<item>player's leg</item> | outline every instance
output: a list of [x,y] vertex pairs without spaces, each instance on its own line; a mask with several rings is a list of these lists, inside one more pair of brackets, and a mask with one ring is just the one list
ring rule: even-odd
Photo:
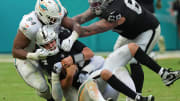
[[103,70],[101,73],[101,78],[107,82],[109,82],[107,83],[111,85],[111,87],[112,87],[118,91],[121,92],[132,99],[136,101],[154,101],[154,96],[151,95],[147,97],[142,97],[144,96],[139,95],[134,91],[127,86],[114,75],[109,71],[107,70]]
[[[78,89],[75,88],[71,86],[65,89],[63,89],[63,93],[64,97],[66,100],[67,101],[78,101]],[[86,101],[85,99],[84,101]]]
[[[108,84],[107,85],[102,93],[103,97],[106,99],[110,99],[111,97],[112,101],[118,101],[119,92],[114,89]],[[98,87],[99,87],[99,86],[98,85]]]
[[[120,92],[121,92],[126,95],[133,99],[139,99],[141,101],[142,99],[146,99],[146,97],[139,96],[136,92],[134,88],[134,91],[133,88],[129,88],[127,85],[114,75],[112,73],[113,71],[119,69],[117,68],[121,68],[128,63],[128,62],[132,57],[131,52],[129,50],[128,45],[125,45],[120,48],[119,48],[111,53],[107,58],[105,62],[104,66],[103,70],[104,69],[101,73],[101,75],[102,79],[108,82],[112,87]],[[133,84],[133,82],[130,77],[127,81],[132,83],[130,84]],[[152,101],[153,101],[153,97],[152,96]]]
[[105,59],[101,56],[94,56],[90,59],[90,63],[85,66],[81,71],[86,72],[90,74],[95,71],[98,70],[100,70],[102,67],[104,63]]
[[[136,87],[136,91],[139,93],[143,92],[142,91],[143,84],[144,80],[144,73],[142,69],[140,64],[135,61],[134,61],[130,63],[131,75],[132,78],[134,82]],[[135,41],[133,40],[126,39],[126,38],[120,35],[119,34],[118,40],[117,38],[116,42],[114,46],[114,50],[115,50],[123,46],[124,45],[129,43],[130,42],[134,42],[132,41],[136,42],[136,39]]]
[[18,72],[25,82],[30,86],[36,90],[38,95],[50,101],[51,98],[52,100],[52,98],[49,88],[45,79],[43,75],[41,70],[39,68],[36,62],[35,61],[25,60],[16,59],[15,65]]
[[120,35],[119,35],[115,43],[113,49],[114,47],[114,51],[115,50],[123,46],[124,45],[129,43],[129,39],[126,38]]
[[131,52],[132,56],[134,56],[134,58],[142,64],[145,65],[153,71],[160,75],[162,79],[166,86],[170,86],[172,84],[178,79],[180,78],[180,71],[171,71],[168,69],[166,69],[162,67],[158,64],[143,51],[140,47],[133,43],[129,43],[131,44],[128,44],[128,46]]
[[51,74],[51,78],[52,92],[52,96],[55,101],[64,101],[62,100],[63,98],[63,93],[60,82],[59,79],[60,81],[59,76],[59,74],[57,73],[52,72]]
[[[155,30],[148,30],[142,33],[136,38],[130,41],[137,44],[145,53],[149,54],[152,50],[157,42],[160,36],[160,27],[159,27]],[[139,93],[142,93],[142,91],[144,80],[144,74],[143,69],[142,69],[140,64],[133,58],[130,62],[131,74],[131,75],[136,87],[136,91]]]
[[158,45],[160,53],[164,53],[166,50],[164,37],[161,35],[158,42]]

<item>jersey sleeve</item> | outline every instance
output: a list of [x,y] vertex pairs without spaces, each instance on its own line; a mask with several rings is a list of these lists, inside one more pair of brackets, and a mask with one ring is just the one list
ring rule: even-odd
[[23,17],[20,23],[19,28],[27,38],[31,40],[32,39],[34,38],[36,33],[37,33],[38,30],[42,25],[34,14],[34,17],[33,14],[31,14],[27,15],[23,16]]

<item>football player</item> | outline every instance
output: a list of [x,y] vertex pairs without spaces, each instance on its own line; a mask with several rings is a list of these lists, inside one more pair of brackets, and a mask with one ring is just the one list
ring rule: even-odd
[[[133,80],[136,86],[136,88],[137,92],[141,94],[143,86],[144,78],[144,73],[141,67],[140,63],[137,62],[132,59],[130,62],[131,74]],[[136,38],[132,40],[133,39],[129,39],[120,35],[118,36],[120,37],[118,37],[114,46],[114,50],[115,50],[125,44],[130,42],[134,42],[137,43],[142,49],[142,47],[146,46],[151,43],[150,40],[145,43],[141,42],[142,43],[137,42],[137,40],[140,40]],[[154,8],[153,1],[155,0],[135,0],[141,5],[153,14],[154,14]],[[165,46],[164,39],[162,35],[161,34],[158,42],[158,45],[161,53],[163,53],[165,50]],[[156,4],[157,8],[161,9],[161,0],[157,0]],[[148,52],[145,50],[149,50],[149,47],[147,47],[143,50],[148,54],[152,51]],[[141,40],[144,38],[140,39]],[[154,47],[153,45],[152,48]]]
[[[52,93],[55,93],[60,95],[61,96],[52,97],[57,101],[59,101],[58,98],[62,98],[61,94],[58,93],[62,86],[63,92],[63,93],[67,101],[77,101],[78,99],[78,89],[81,84],[89,77],[89,75],[95,71],[100,70],[104,63],[104,58],[100,56],[94,56],[94,53],[86,46],[79,41],[76,41],[73,46],[71,50],[68,52],[61,50],[60,46],[62,41],[66,38],[71,34],[71,31],[63,27],[57,28],[59,29],[53,29],[55,28],[48,25],[46,25],[39,29],[39,30],[36,36],[36,42],[40,49],[44,49],[48,51],[48,56],[45,58],[47,59],[39,60],[40,65],[44,71],[45,70],[52,78]],[[89,97],[93,99],[92,101],[100,101],[97,99],[104,99],[101,95],[102,92],[105,98],[110,97],[114,99],[114,101],[116,101],[119,93],[112,88],[108,85],[107,84],[103,87],[106,88],[102,90],[101,94],[96,87],[97,92],[98,90],[99,96],[93,97]],[[60,83],[58,80],[60,75]],[[90,94],[84,93],[82,94],[86,95]],[[59,76],[57,75],[55,74],[59,74]],[[83,101],[87,101],[87,99]]]
[[[112,73],[108,71],[113,71],[115,67],[120,67],[127,63],[133,56],[140,63],[145,65],[155,72],[155,73],[159,74],[166,86],[170,86],[172,84],[178,79],[180,78],[180,71],[171,71],[162,67],[159,65],[148,56],[144,52],[148,53],[151,51],[158,40],[160,35],[160,25],[157,19],[149,12],[142,7],[134,0],[88,0],[90,6],[88,10],[81,14],[73,18],[79,23],[82,24],[96,17],[101,17],[100,21],[98,21],[88,26],[82,26],[84,27],[79,26],[79,30],[74,31],[71,36],[62,42],[62,48],[67,51],[70,50],[73,43],[77,36],[80,37],[88,36],[103,32],[110,30],[116,31],[116,32],[124,37],[125,37],[132,40],[131,43],[127,44],[116,50],[111,54],[108,56],[108,60],[106,60],[105,65],[106,70],[102,71],[101,74],[102,78],[108,82],[111,86],[122,92],[126,93],[127,89],[126,91],[121,87],[117,85],[118,80],[120,85],[120,81],[114,76],[113,77]],[[144,101],[142,97],[136,97],[136,93],[127,94],[133,99],[137,99],[139,101]],[[118,61],[124,61],[123,65]],[[154,100],[152,98],[150,101]],[[149,99],[145,99],[145,101],[147,100]]]
[[51,25],[55,27],[59,27],[61,25],[68,27],[73,29],[73,21],[65,15],[67,15],[66,9],[61,5],[61,4],[59,0],[37,0],[36,6],[35,7],[35,11],[33,11],[26,15],[24,15],[19,25],[18,31],[13,43],[12,54],[15,59],[16,57],[15,65],[18,72],[26,83],[30,86],[36,90],[38,95],[48,100],[49,101],[53,101],[51,95],[49,91],[49,88],[42,72],[38,66],[37,62],[35,60],[43,59],[47,57],[47,53],[46,51],[41,49],[35,52],[35,37],[38,30],[43,25],[47,24]]

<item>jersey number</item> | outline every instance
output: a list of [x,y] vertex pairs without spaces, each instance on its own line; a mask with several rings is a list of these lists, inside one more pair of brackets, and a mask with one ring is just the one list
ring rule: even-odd
[[134,0],[124,0],[127,7],[128,7],[132,10],[136,12],[137,14],[141,14],[142,13],[142,9],[140,5]]

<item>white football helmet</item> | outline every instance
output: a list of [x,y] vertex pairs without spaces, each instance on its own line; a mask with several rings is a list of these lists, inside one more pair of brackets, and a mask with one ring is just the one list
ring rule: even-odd
[[59,0],[37,0],[36,6],[35,7],[35,11],[39,19],[45,24],[52,24],[57,23],[55,22],[61,23],[61,21],[67,12],[66,11],[66,10],[62,5]]
[[55,28],[49,25],[44,25],[42,28],[41,27],[37,33],[36,38],[36,44],[41,48],[45,49],[45,48],[44,46],[55,40],[56,41],[56,45],[54,46],[50,49],[46,49],[47,50],[48,50],[50,56],[53,55],[57,54],[59,51],[59,45],[60,47],[59,42],[58,34],[56,33],[55,33],[54,29]]

